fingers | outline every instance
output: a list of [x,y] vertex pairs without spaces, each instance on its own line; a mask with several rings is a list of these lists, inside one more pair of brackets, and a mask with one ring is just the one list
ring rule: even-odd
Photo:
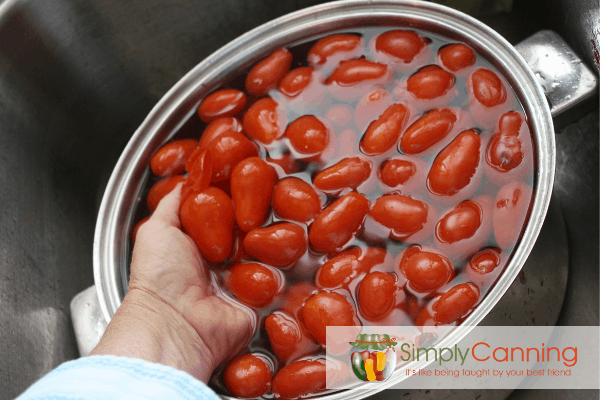
[[160,201],[155,211],[151,216],[150,221],[156,221],[161,223],[166,226],[172,226],[178,228],[180,228],[181,223],[178,215],[178,211],[181,199],[181,188],[183,184],[180,183],[166,196]]

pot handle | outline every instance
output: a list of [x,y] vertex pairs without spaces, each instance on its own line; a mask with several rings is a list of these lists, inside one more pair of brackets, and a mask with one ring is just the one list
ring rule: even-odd
[[598,108],[598,81],[594,73],[556,32],[549,30],[542,30],[514,46],[533,71],[544,91],[548,100],[555,127],[555,132],[559,132],[563,128],[592,111]]
[[108,324],[103,315],[100,306],[95,285],[94,285],[75,295],[70,304],[71,317],[78,348],[81,357],[88,356],[100,340]]

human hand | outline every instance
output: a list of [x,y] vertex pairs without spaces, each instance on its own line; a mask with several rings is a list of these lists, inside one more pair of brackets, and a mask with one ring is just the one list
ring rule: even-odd
[[[251,311],[231,303],[216,295],[209,274],[194,242],[180,230],[180,222],[177,213],[180,201],[180,185],[162,200],[150,219],[139,228],[133,252],[129,291],[101,342],[92,354],[113,354],[140,358],[173,366],[190,373],[202,381],[207,382],[214,368],[241,350],[251,336],[253,315]],[[140,329],[149,332],[147,340],[143,339]],[[135,334],[130,333],[129,329],[135,329]]]

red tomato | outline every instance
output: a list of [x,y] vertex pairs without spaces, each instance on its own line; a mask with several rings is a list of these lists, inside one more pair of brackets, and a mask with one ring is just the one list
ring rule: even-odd
[[320,359],[302,360],[296,361],[282,368],[275,376],[273,380],[272,389],[276,398],[287,399],[295,399],[324,390],[326,387],[326,367],[325,360],[321,358]]
[[378,320],[383,318],[390,313],[395,304],[396,278],[393,274],[376,271],[370,273],[365,276],[360,284],[358,295],[358,302],[360,310],[364,317],[371,320]]
[[361,254],[359,258],[359,267],[361,271],[369,272],[372,268],[377,267],[386,270],[386,269],[393,270],[393,261],[389,253],[384,249],[377,247],[368,247],[361,250]]
[[410,111],[402,104],[396,103],[387,108],[381,116],[369,125],[360,143],[360,147],[363,152],[370,155],[374,155],[381,154],[392,148],[397,143],[401,133],[409,119],[410,115]]
[[262,355],[245,354],[235,358],[228,363],[223,372],[223,382],[228,391],[234,396],[241,398],[252,398],[259,397],[267,393],[271,389],[272,373],[271,367]]
[[395,235],[399,238],[406,238],[422,229],[427,221],[429,206],[423,202],[404,195],[388,195],[378,198],[368,215],[379,223],[393,230]]
[[326,326],[356,326],[355,315],[355,311],[353,307],[344,296],[333,292],[321,292],[310,297],[306,302],[301,310],[304,322],[307,328],[314,338],[322,345],[326,345]]
[[202,192],[209,187],[212,177],[212,158],[207,149],[197,148],[188,159],[185,168],[189,173],[187,178],[185,181],[181,191],[181,204],[190,194]]
[[340,62],[339,66],[335,69],[326,82],[328,85],[335,83],[341,86],[351,86],[368,81],[375,81],[385,77],[386,75],[390,73],[388,66],[384,64],[375,62],[362,58],[358,59],[350,60]]
[[168,143],[162,146],[152,158],[150,162],[150,167],[154,175],[165,177],[179,174],[184,171],[187,160],[198,145],[198,141],[191,139],[183,139]]
[[455,43],[441,47],[438,52],[438,55],[441,65],[451,71],[456,72],[462,70],[475,64],[476,60],[475,52],[467,45],[460,43]]
[[363,96],[357,103],[354,113],[354,120],[358,131],[363,131],[374,121],[394,102],[390,92],[381,88],[376,88]]
[[360,228],[366,215],[369,210],[369,201],[363,195],[353,192],[343,196],[336,200],[318,215],[310,228],[309,235],[309,240],[314,249],[322,253],[331,253],[343,247],[353,236]]
[[198,148],[206,148],[211,141],[224,133],[232,131],[235,132],[242,132],[242,125],[238,119],[233,117],[222,117],[216,119],[210,123],[208,125],[204,130],[201,136],[199,141]]
[[210,262],[219,263],[227,259],[232,249],[234,233],[234,207],[230,198],[221,189],[210,187],[202,192],[188,196],[183,202],[181,209],[181,222],[185,231],[193,240],[204,257]]
[[376,50],[399,59],[406,63],[411,62],[415,56],[421,52],[430,42],[429,40],[421,36],[416,32],[408,30],[390,30],[379,35],[376,40],[375,45]]
[[363,160],[358,157],[344,159],[332,166],[323,170],[316,175],[313,181],[315,187],[323,191],[338,191],[347,188],[355,189],[369,177],[372,167],[370,161]]
[[479,228],[482,223],[483,212],[480,205],[475,202],[469,200],[460,203],[440,220],[436,226],[436,237],[442,242],[451,244],[461,240],[471,238]]
[[306,335],[305,331],[294,317],[284,312],[276,311],[265,319],[265,329],[274,353],[282,362],[286,363],[318,350],[319,346],[311,339]]
[[453,127],[458,118],[456,114],[450,109],[445,108],[430,111],[424,115],[407,128],[400,141],[399,147],[399,151],[406,154],[417,154],[424,151],[446,137]]
[[275,170],[263,160],[257,157],[251,157],[240,161],[234,169],[231,175],[231,189],[232,199],[235,207],[235,211],[237,226],[244,231],[248,231],[262,225],[265,221],[268,215],[272,194],[277,180]]
[[315,278],[315,282],[319,288],[334,288],[347,283],[353,278],[360,269],[359,257],[362,251],[358,248],[352,248],[336,255],[324,263],[317,271]]
[[285,174],[293,174],[298,172],[302,169],[300,162],[292,157],[290,154],[283,154],[280,159],[275,159],[267,157],[266,161],[277,165],[282,168]]
[[327,127],[316,117],[312,115],[304,115],[292,122],[286,129],[285,134],[290,141],[293,148],[299,153],[307,155],[313,155],[321,153],[327,146],[329,142],[329,133]]
[[284,222],[286,223],[278,223],[262,228],[252,229],[246,236],[243,243],[246,253],[264,263],[280,268],[290,266],[300,259],[307,249],[308,245],[305,230],[296,224]]
[[310,67],[300,67],[295,69],[294,69],[287,73],[279,85],[279,91],[285,95],[289,97],[295,97],[299,95],[312,81],[312,77],[314,69]]
[[401,273],[408,279],[409,285],[412,289],[418,292],[428,293],[438,289],[450,281],[454,276],[454,269],[450,260],[442,254],[431,251],[423,251],[419,245],[414,245],[404,251],[398,267]]
[[429,65],[420,69],[407,79],[407,90],[419,99],[432,99],[445,95],[454,85],[455,79],[453,75],[436,65]]
[[480,137],[474,130],[468,130],[462,132],[447,146],[439,153],[433,163],[427,178],[427,185],[430,191],[435,194],[445,196],[450,196],[457,193],[471,182],[474,175],[479,164],[481,141]]
[[382,163],[379,170],[379,178],[384,184],[390,187],[395,187],[406,183],[410,178],[416,174],[417,170],[415,163],[410,161],[399,159],[389,159]]
[[501,261],[501,250],[497,248],[488,248],[480,251],[471,257],[468,265],[470,269],[474,272],[478,274],[489,274],[496,268],[500,265]]
[[239,90],[231,89],[223,89],[214,92],[204,98],[201,102],[198,108],[198,114],[203,122],[209,122],[221,117],[231,117],[235,115],[245,107],[247,99],[245,93]]
[[186,176],[182,175],[177,175],[167,178],[163,179],[155,183],[151,188],[147,196],[147,206],[151,213],[153,213],[159,203],[161,199],[171,192],[179,183],[186,181]]
[[434,318],[436,325],[441,324],[450,324],[455,322],[459,319],[465,317],[479,300],[480,292],[476,285],[469,283],[462,283],[453,287],[441,295],[437,301],[433,306],[433,310],[435,311]]
[[255,263],[238,263],[229,269],[229,274],[226,280],[226,285],[237,298],[246,305],[257,308],[261,308],[269,305],[280,290],[282,279],[278,273],[265,266]]
[[304,304],[307,299],[311,296],[317,292],[317,288],[313,284],[309,282],[300,282],[292,286],[288,291],[287,291],[283,308],[285,310],[297,318],[301,325],[303,327],[303,322],[300,311]]
[[523,123],[521,116],[518,112],[512,111],[502,115],[499,121],[499,132],[496,132],[491,138],[488,145],[486,155],[486,160],[489,165],[499,171],[503,172],[507,172],[519,166],[523,160],[524,156],[522,148],[523,144],[518,137]]
[[512,248],[517,241],[523,228],[526,219],[532,192],[531,187],[525,183],[517,182],[513,182],[502,187],[495,198],[493,212],[493,229],[495,237],[499,247],[503,249]]
[[269,90],[277,86],[289,70],[292,62],[292,55],[287,49],[279,49],[255,65],[248,74],[246,80],[245,85],[246,91],[250,94],[257,96],[263,96],[267,94]]
[[477,101],[487,107],[493,107],[503,103],[506,99],[507,95],[506,90],[501,80],[494,72],[484,68],[480,68],[470,74],[467,79],[470,79],[472,83],[473,95]]
[[137,234],[141,226],[150,219],[150,216],[147,216],[138,222],[135,226],[132,232],[132,243],[136,244],[135,243],[137,236]]
[[248,157],[256,157],[258,152],[254,144],[243,135],[236,132],[226,132],[216,138],[208,144],[207,149],[210,153],[212,160],[212,182],[217,182],[229,179],[233,170],[238,163]]
[[277,215],[284,219],[305,223],[311,221],[318,215],[321,210],[321,203],[320,198],[311,185],[298,178],[290,177],[282,180],[276,185],[273,193],[272,204],[274,210]]
[[265,144],[270,144],[281,136],[287,123],[287,115],[285,110],[278,105],[276,101],[269,97],[259,100],[250,106],[243,119],[243,128],[245,133],[251,138]]
[[348,106],[343,104],[339,104],[329,108],[325,116],[325,119],[331,122],[335,127],[344,128],[349,127],[352,123],[353,117],[353,113],[352,109]]
[[355,56],[357,52],[362,46],[362,38],[359,36],[351,34],[335,34],[322,38],[315,43],[308,52],[307,59],[311,66],[319,66],[325,64],[329,57],[349,53]]

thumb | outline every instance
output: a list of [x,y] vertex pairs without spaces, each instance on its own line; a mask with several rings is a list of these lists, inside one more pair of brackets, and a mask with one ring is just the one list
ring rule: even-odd
[[160,201],[155,211],[151,216],[150,221],[161,223],[164,226],[172,226],[180,229],[181,223],[178,214],[179,207],[181,199],[181,188],[183,184],[180,183],[167,195]]

